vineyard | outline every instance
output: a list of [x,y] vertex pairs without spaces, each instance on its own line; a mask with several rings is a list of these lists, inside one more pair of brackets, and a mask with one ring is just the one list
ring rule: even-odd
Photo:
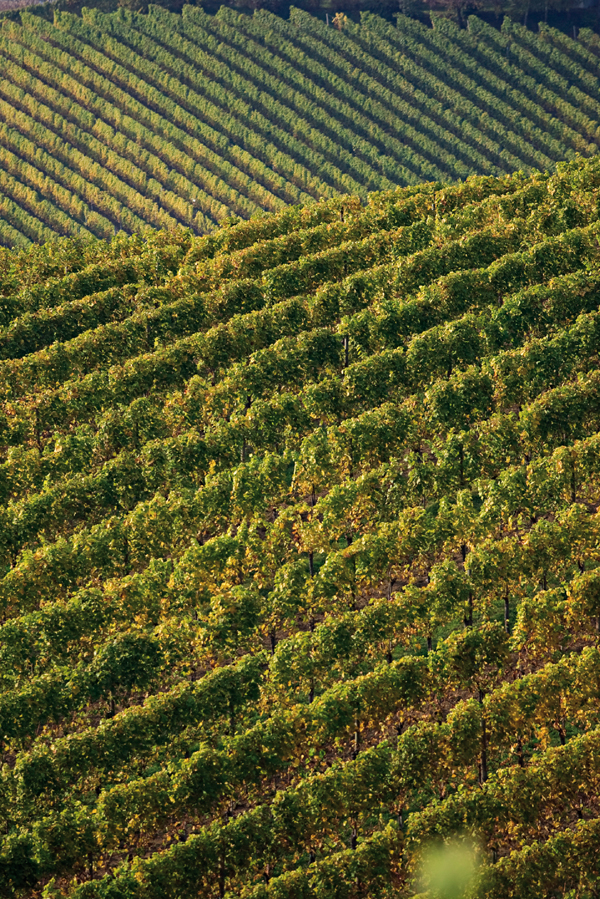
[[552,170],[558,161],[597,153],[600,132],[600,40],[583,28],[576,41],[542,24],[539,34],[506,20],[501,32],[472,16],[467,30],[435,17],[433,29],[401,16],[396,27],[369,13],[359,25],[343,20],[341,31],[297,9],[287,21],[261,9],[252,17],[224,8],[214,17],[195,7],[185,7],[182,16],[151,6],[149,15],[84,10],[83,17],[56,11],[54,23],[24,10],[20,22],[4,19],[0,31],[0,245],[22,247],[57,236],[112,237],[117,230],[132,234],[147,226],[166,230],[181,225],[203,235],[219,224],[347,193],[366,199],[367,193],[429,181],[454,182],[475,174],[497,177],[518,171]]
[[0,253],[0,739],[0,894],[31,899],[399,899],[419,893],[420,852],[433,840],[467,834],[475,841],[478,869],[473,895],[487,899],[596,896],[600,877],[600,524],[600,158],[560,164],[554,174],[472,178],[458,185],[407,187],[360,198],[338,197],[227,226],[199,238],[184,228],[90,242],[72,239]]

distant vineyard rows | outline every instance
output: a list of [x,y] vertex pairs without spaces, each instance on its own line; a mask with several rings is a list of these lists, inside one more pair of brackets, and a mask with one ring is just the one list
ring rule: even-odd
[[223,7],[216,17],[187,6],[181,16],[153,6],[149,14],[85,12],[83,18],[57,12],[54,24],[24,11],[20,23],[4,19],[0,33],[0,245],[21,246],[57,235],[110,236],[118,229],[131,233],[147,225],[169,229],[179,224],[205,234],[230,216],[243,218],[343,192],[365,198],[368,192],[430,181],[454,181],[470,175],[551,169],[561,159],[597,153],[600,134],[599,38],[583,29],[577,42],[546,26],[537,35],[506,20],[501,33],[472,16],[467,31],[437,17],[434,30],[401,16],[397,27],[366,13],[360,26],[347,21],[341,32],[297,9],[287,21],[261,9],[252,18]]

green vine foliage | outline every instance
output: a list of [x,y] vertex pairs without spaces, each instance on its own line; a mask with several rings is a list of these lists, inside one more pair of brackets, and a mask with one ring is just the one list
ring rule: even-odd
[[[460,888],[473,899],[593,895],[598,882],[600,755],[600,525],[600,309],[600,163],[579,158],[548,174],[485,176],[283,206],[282,211],[228,224],[203,236],[178,226],[104,240],[85,235],[0,250],[0,894],[17,899],[368,899],[426,896],[428,859],[462,851],[474,875]],[[85,18],[69,34],[94,34]],[[48,54],[64,52],[42,38]]]
[[501,31],[472,16],[464,29],[442,16],[433,16],[433,28],[400,14],[395,25],[365,11],[359,24],[339,15],[330,24],[293,7],[288,20],[260,8],[252,16],[224,7],[212,16],[197,6],[185,6],[180,14],[153,5],[145,15],[124,4],[113,13],[83,8],[81,16],[55,9],[53,19],[24,10],[0,20],[0,47],[3,81],[0,97],[0,247],[24,247],[57,237],[110,238],[116,233],[182,227],[203,235],[221,225],[343,194],[366,200],[368,193],[431,182],[450,183],[475,175],[499,177],[516,172],[552,171],[559,161],[597,154],[600,110],[597,39],[584,28],[575,40],[544,24],[536,34],[506,19]]

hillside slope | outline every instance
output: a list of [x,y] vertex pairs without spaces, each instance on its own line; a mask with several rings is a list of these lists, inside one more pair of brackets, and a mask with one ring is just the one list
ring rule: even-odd
[[229,215],[242,218],[338,193],[357,194],[427,181],[454,181],[468,176],[551,169],[558,160],[597,153],[600,121],[599,48],[596,35],[583,31],[578,42],[546,27],[538,35],[506,21],[502,34],[473,17],[466,32],[439,18],[433,30],[401,16],[398,29],[370,14],[358,25],[347,22],[341,32],[296,9],[288,22],[263,10],[248,18],[225,7],[214,17],[195,7],[185,7],[182,17],[155,6],[148,15],[84,11],[84,18],[57,12],[54,24],[24,11],[21,24],[5,19],[0,30],[0,243],[8,247],[46,240],[54,234],[109,236],[119,229],[131,233],[147,225],[167,229],[179,223],[204,234]]
[[600,828],[600,587],[598,506],[600,486],[600,160],[562,165],[554,176],[482,178],[432,191],[431,185],[372,196],[366,208],[352,198],[337,198],[195,237],[181,230],[86,245],[74,241],[1,253],[0,683],[0,894],[8,896],[128,899],[402,897],[419,890],[412,881],[421,848],[433,836],[470,831],[480,843],[481,897],[544,897],[597,890]]

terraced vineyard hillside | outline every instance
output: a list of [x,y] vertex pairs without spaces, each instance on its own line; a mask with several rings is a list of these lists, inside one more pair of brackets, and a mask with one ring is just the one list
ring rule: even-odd
[[195,237],[184,231],[1,251],[0,689],[0,893],[4,896],[86,899],[355,899],[414,896],[420,852],[430,839],[465,831],[477,839],[481,867],[475,895],[491,899],[597,895],[600,828],[600,526],[600,160],[563,164],[553,176],[481,178],[433,190],[429,185],[373,195],[366,207],[352,197],[336,198]]
[[347,21],[341,32],[296,9],[288,22],[263,10],[248,18],[225,7],[214,17],[195,7],[185,7],[182,17],[155,6],[148,15],[87,11],[82,18],[58,12],[54,24],[24,11],[21,24],[4,19],[0,33],[0,244],[13,247],[46,240],[54,234],[110,236],[116,229],[132,233],[147,225],[169,229],[179,223],[203,234],[229,216],[248,219],[254,214],[341,193],[359,195],[427,181],[454,181],[475,174],[498,176],[515,171],[550,170],[558,160],[597,153],[600,116],[600,41],[584,29],[576,42],[543,25],[538,35],[507,21],[501,33],[473,17],[466,32],[439,18],[433,30],[401,16],[397,28],[369,14],[359,26]]

